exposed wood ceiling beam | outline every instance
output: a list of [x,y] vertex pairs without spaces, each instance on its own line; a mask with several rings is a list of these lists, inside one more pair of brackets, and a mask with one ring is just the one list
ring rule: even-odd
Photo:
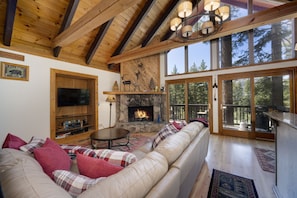
[[[66,29],[70,26],[72,20],[77,8],[79,1],[80,0],[70,0],[66,13],[64,17],[63,22],[60,28],[59,33],[63,32]],[[61,47],[59,46],[57,47],[55,47],[53,51],[55,57],[58,57],[61,50]]]
[[7,3],[6,15],[4,27],[3,44],[7,46],[10,46],[11,42],[12,35],[13,29],[14,20],[17,4],[17,0],[8,0]]
[[178,47],[187,45],[193,43],[215,39],[236,33],[246,31],[261,26],[278,22],[287,19],[297,18],[297,2],[288,3],[280,6],[275,7],[262,11],[234,20],[230,21],[224,23],[221,29],[215,34],[208,37],[202,38],[195,41],[184,43],[175,42],[171,40],[167,40],[162,42],[138,49],[129,51],[114,57],[111,57],[107,64],[118,63],[147,56],[156,54],[161,53],[170,49]]
[[110,20],[102,25],[99,29],[99,30],[86,56],[86,62],[88,65],[91,61],[97,50],[105,35],[111,24],[113,20],[112,18],[111,20]]
[[146,46],[151,40],[157,31],[168,16],[172,10],[174,10],[175,7],[179,1],[180,0],[171,0],[169,4],[166,6],[165,11],[162,15],[161,17],[156,20],[157,21],[155,25],[154,25],[150,31],[147,36],[142,43],[142,47]]
[[149,11],[156,0],[147,0],[146,3],[142,9],[141,13],[138,15],[137,19],[136,19],[131,27],[122,40],[120,44],[115,51],[112,56],[119,55],[126,46],[128,42],[135,32],[138,27],[141,23]]
[[140,0],[102,0],[83,16],[79,19],[72,25],[56,37],[53,41],[53,48],[58,46],[62,47],[67,45],[82,37],[84,35],[88,33],[114,17],[128,8],[136,4]]

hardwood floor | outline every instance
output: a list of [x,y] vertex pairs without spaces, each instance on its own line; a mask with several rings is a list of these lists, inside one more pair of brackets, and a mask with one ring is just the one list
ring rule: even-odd
[[190,196],[192,198],[206,198],[207,196],[209,186],[213,169],[215,169],[223,171],[247,178],[253,179],[259,196],[261,198],[275,198],[272,188],[275,182],[275,173],[266,172],[262,170],[258,162],[255,154],[253,150],[254,147],[270,149],[271,150],[275,150],[274,146],[274,142],[265,141],[259,140],[252,140],[248,139],[225,136],[215,135],[211,135],[209,144],[209,148],[205,163],[197,179]]

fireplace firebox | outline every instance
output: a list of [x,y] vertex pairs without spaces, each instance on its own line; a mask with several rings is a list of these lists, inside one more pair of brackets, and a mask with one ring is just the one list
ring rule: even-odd
[[147,121],[153,121],[154,117],[153,112],[153,106],[134,106],[132,107],[128,107],[128,121],[130,122]]

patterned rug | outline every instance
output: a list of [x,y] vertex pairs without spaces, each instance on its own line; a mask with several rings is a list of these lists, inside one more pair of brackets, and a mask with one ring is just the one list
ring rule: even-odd
[[[152,135],[153,134],[143,135],[135,133],[131,133],[133,134],[130,134],[129,143],[127,146],[127,139],[121,139],[113,141],[113,145],[122,145],[120,146],[113,146],[111,149],[113,150],[129,152],[132,152],[142,146],[149,141],[151,141]],[[107,142],[97,142],[97,144],[96,142],[97,148],[103,149],[101,148],[107,148]]]
[[213,169],[213,171],[210,185],[208,193],[208,198],[258,198],[258,196],[253,180],[238,176],[228,173]]
[[255,153],[257,157],[257,159],[261,167],[264,171],[266,171],[270,172],[275,173],[275,152],[272,150],[263,149],[259,148],[254,148]]
[[[129,143],[128,146],[117,146],[112,148],[112,150],[115,150],[128,152],[132,152],[142,146],[146,143],[150,141],[151,141],[151,137],[138,134],[131,134],[129,139]],[[117,140],[113,142],[114,145],[119,144],[124,144],[128,141],[124,140]]]

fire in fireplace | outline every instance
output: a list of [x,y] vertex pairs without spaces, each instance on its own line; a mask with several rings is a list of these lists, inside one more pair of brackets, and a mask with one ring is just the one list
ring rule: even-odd
[[136,106],[134,107],[128,107],[128,120],[129,122],[144,121],[153,121],[153,106]]

